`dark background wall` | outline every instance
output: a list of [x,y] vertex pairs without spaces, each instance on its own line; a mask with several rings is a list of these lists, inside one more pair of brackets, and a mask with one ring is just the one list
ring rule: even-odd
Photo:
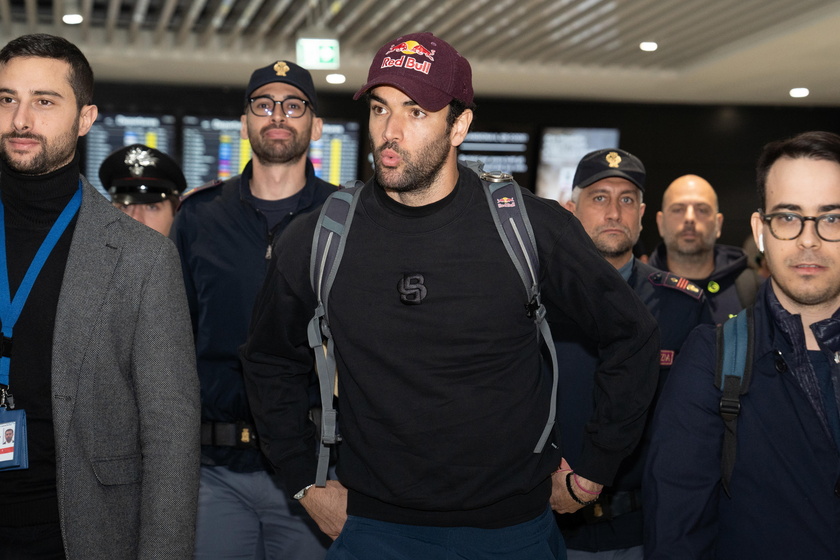
[[[654,216],[660,205],[663,191],[674,178],[687,173],[699,174],[716,188],[725,218],[721,242],[740,246],[749,232],[749,216],[757,206],[754,183],[754,165],[762,145],[807,130],[826,130],[840,133],[840,108],[628,104],[522,99],[483,99],[479,92],[474,128],[529,131],[535,143],[529,155],[531,171],[536,171],[541,130],[546,127],[604,127],[620,129],[620,147],[638,156],[645,164],[648,174],[645,200],[648,206],[641,239],[650,252],[659,241]],[[103,112],[175,114],[179,118],[186,114],[239,117],[243,106],[244,88],[184,87],[159,85],[98,83],[94,101]],[[367,162],[366,135],[367,111],[363,103],[353,101],[350,94],[320,94],[320,116],[357,120],[362,123],[364,147],[361,151],[360,174],[364,179],[370,174]]]

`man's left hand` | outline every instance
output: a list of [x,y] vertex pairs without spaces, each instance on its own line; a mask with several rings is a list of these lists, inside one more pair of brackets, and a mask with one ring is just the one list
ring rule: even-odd
[[[563,470],[565,466],[561,463],[561,469],[552,474],[552,490],[550,500],[550,504],[553,510],[558,513],[572,513],[584,507],[573,499],[568,490],[566,480],[566,476],[574,476],[570,470]],[[589,501],[595,497],[595,493],[599,493],[604,486],[588,480],[578,475],[577,482],[571,481],[573,488],[577,490],[576,495],[581,501]],[[576,484],[580,484],[582,488],[593,494],[589,494],[578,488],[576,488]],[[568,468],[567,463],[565,467]]]

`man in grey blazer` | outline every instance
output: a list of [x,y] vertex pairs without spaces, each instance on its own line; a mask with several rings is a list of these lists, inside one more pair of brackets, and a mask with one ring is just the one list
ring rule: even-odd
[[[191,558],[193,546],[199,463],[199,396],[190,323],[177,253],[169,240],[112,207],[80,174],[76,143],[89,130],[98,113],[92,102],[93,75],[85,56],[69,41],[48,35],[27,35],[11,41],[0,52],[0,234],[0,323],[2,327],[0,366],[0,418],[25,410],[29,465],[27,469],[0,470],[0,558],[128,559]],[[16,431],[16,449],[20,447],[21,430]]]

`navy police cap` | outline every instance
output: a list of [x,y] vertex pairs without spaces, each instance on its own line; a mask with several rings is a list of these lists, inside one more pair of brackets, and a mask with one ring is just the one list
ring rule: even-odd
[[280,60],[256,70],[252,74],[246,89],[245,98],[246,107],[255,90],[269,83],[284,83],[294,86],[302,92],[314,112],[317,113],[317,99],[314,84],[310,72],[293,62]]
[[103,162],[99,170],[99,177],[103,186],[110,194],[114,202],[125,205],[134,204],[146,204],[173,199],[177,201],[178,197],[187,187],[184,175],[177,163],[168,155],[156,149],[140,144],[133,144],[114,151]]
[[598,150],[585,155],[579,163],[573,181],[573,187],[584,188],[600,180],[612,177],[623,178],[633,183],[644,193],[646,173],[644,166],[637,157],[623,150],[615,148]]

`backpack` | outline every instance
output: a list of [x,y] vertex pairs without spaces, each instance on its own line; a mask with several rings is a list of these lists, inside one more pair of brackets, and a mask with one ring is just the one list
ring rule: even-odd
[[737,435],[737,421],[740,410],[740,396],[747,393],[750,384],[752,371],[754,342],[754,326],[753,307],[748,307],[716,328],[716,359],[715,385],[722,391],[719,409],[724,425],[724,434],[721,458],[721,478],[724,491],[731,498],[729,486],[736,459]]
[[[310,264],[310,280],[317,299],[317,307],[307,329],[308,342],[315,354],[322,408],[319,457],[315,485],[325,486],[331,447],[342,440],[337,431],[337,412],[333,405],[333,397],[336,392],[336,366],[333,341],[330,331],[328,317],[329,295],[337,273],[363,183],[356,181],[352,185],[331,194],[324,203],[315,229]],[[534,234],[526,212],[520,187],[509,174],[498,172],[484,172],[481,162],[465,162],[481,179],[494,222],[508,254],[516,268],[528,294],[527,315],[533,319],[551,356],[553,373],[553,380],[549,413],[545,427],[533,453],[541,453],[555,423],[558,376],[558,363],[555,349],[539,291],[539,263]]]

